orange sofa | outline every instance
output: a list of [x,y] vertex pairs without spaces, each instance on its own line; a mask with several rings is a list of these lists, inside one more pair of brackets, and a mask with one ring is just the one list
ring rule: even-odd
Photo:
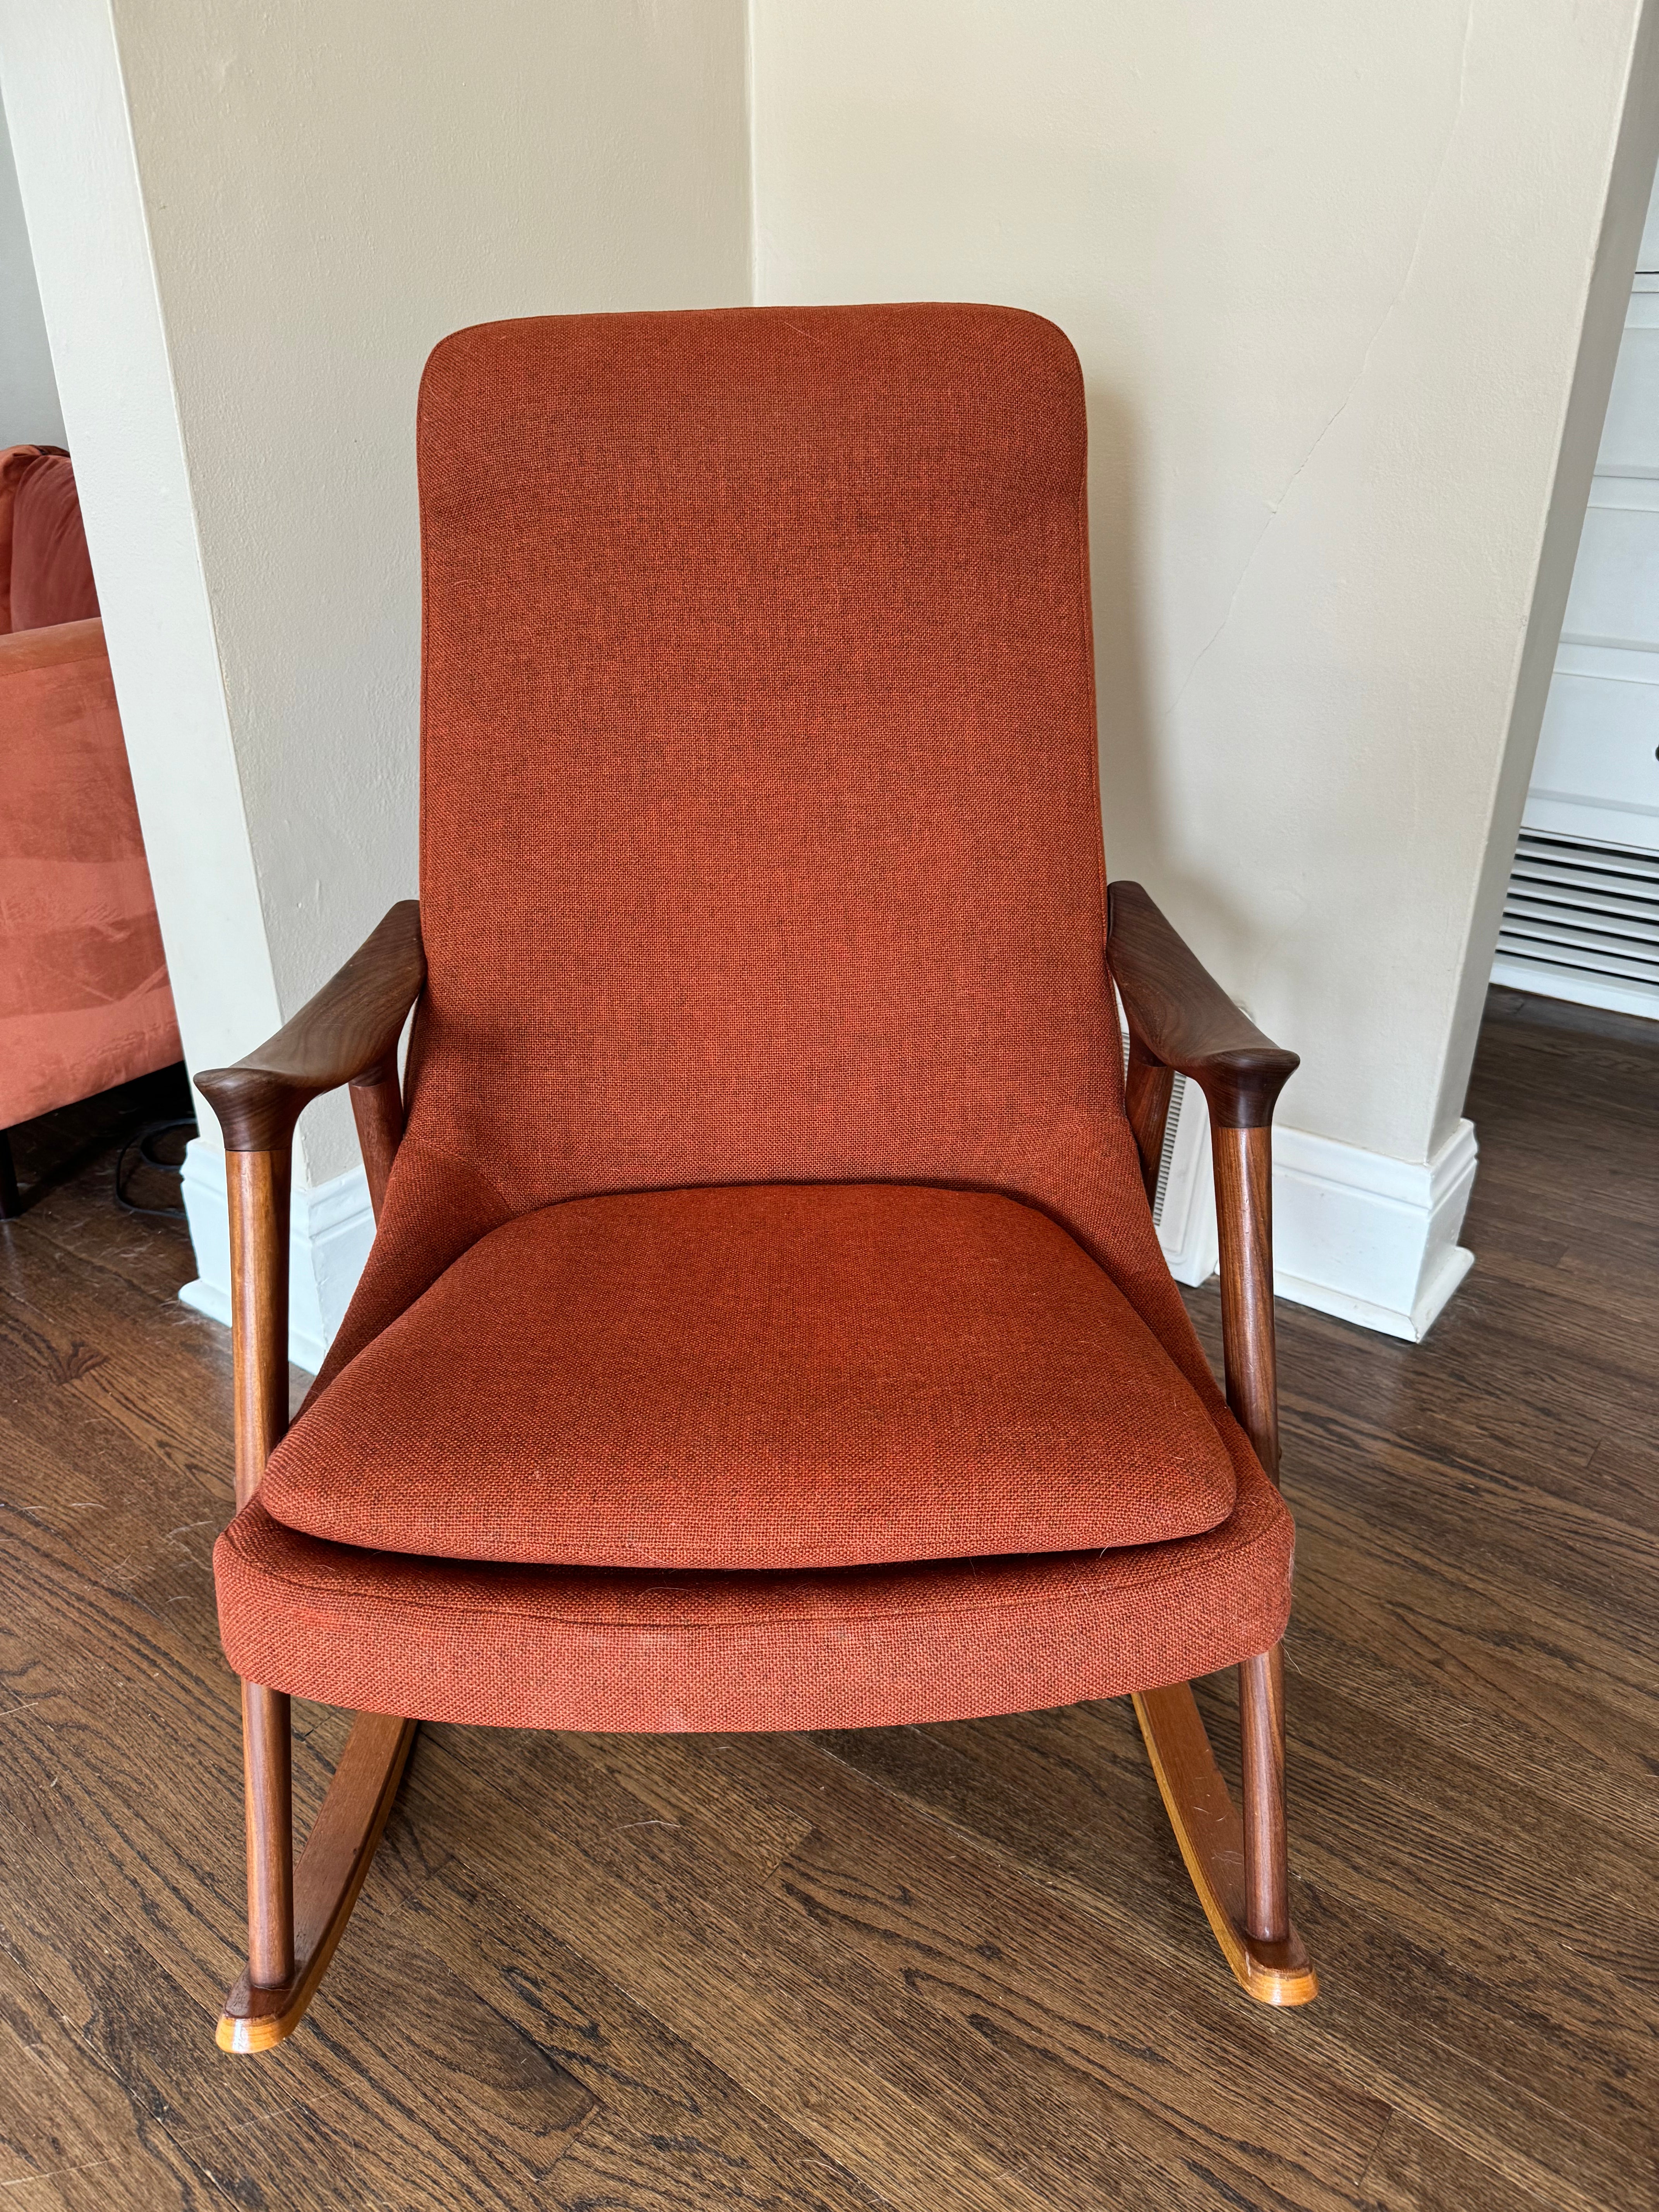
[[58,450],[22,445],[0,453],[0,1214],[17,1209],[6,1132],[14,1125],[179,1060],[181,1046],[70,458]]

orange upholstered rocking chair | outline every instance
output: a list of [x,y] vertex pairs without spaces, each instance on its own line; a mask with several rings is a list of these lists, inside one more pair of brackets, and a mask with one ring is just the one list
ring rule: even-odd
[[[1049,323],[1000,307],[925,305],[550,318],[465,330],[436,349],[423,383],[418,428],[424,583],[422,886],[279,1036],[234,1067],[201,1076],[230,1152],[239,1512],[215,1553],[223,1644],[244,1685],[251,1962],[219,2025],[226,2049],[263,2050],[291,2031],[313,1994],[365,1875],[420,1719],[605,1731],[834,1729],[972,1718],[1131,1692],[1188,1868],[1230,1965],[1252,1996],[1294,2005],[1316,1987],[1287,1914],[1279,1643],[1290,1607],[1292,1526],[1278,1495],[1269,1211],[1269,1119],[1294,1060],[1251,1027],[1133,884],[1103,889],[1085,520],[1085,414],[1076,357]],[[307,1101],[349,1083],[379,1224],[367,1272],[305,1408],[286,1430],[286,1223],[291,1132]],[[1204,1086],[1214,1132],[1226,1345],[1224,1401],[1159,1252],[1148,1202],[1174,1070]],[[289,1696],[343,1705],[360,1716],[296,1870],[290,1845]],[[1245,1745],[1242,1820],[1211,1754],[1188,1680],[1237,1664]],[[404,1084],[397,1045],[416,1009]]]

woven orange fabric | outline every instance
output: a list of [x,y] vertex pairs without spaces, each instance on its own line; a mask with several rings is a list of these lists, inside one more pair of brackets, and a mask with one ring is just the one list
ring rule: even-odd
[[9,586],[10,627],[16,631],[92,619],[100,611],[80,509],[72,464],[65,454],[44,452],[18,475],[12,501]]
[[1237,1508],[1221,1528],[1183,1541],[1103,1553],[791,1574],[628,1572],[450,1563],[336,1547],[286,1529],[253,1501],[232,1524],[214,1553],[222,1633],[229,1663],[244,1677],[346,1707],[464,1723],[599,1730],[797,1729],[914,1723],[1031,1710],[1191,1679],[1269,1647],[1282,1635],[1289,1611],[1292,1539],[1289,1516],[1255,1463],[1242,1470]]
[[[459,332],[428,364],[419,418],[424,607],[422,899],[429,976],[410,1058],[409,1119],[369,1265],[291,1444],[215,1556],[227,1653],[246,1675],[352,1706],[454,1720],[605,1729],[845,1727],[1021,1710],[1190,1677],[1267,1647],[1284,1629],[1292,1543],[1288,1517],[1225,1410],[1158,1249],[1122,1104],[1120,1042],[1107,981],[1085,536],[1085,412],[1076,358],[1052,325],[1005,308],[907,306],[547,319]],[[586,1505],[596,1552],[664,1544],[647,1567],[523,1565],[409,1555],[410,1544],[574,1548]],[[818,1559],[950,1546],[948,1560],[750,1571],[733,1559]],[[334,1542],[283,1526],[268,1506],[378,1544]]]
[[1119,1035],[1103,968],[1104,914],[1085,518],[1086,453],[1081,374],[1065,336],[1039,317],[995,307],[927,305],[544,318],[465,330],[437,347],[422,386],[419,432],[424,599],[422,896],[429,979],[411,1055],[410,1126],[370,1263],[319,1382],[319,1392],[459,1255],[451,1195],[472,1231],[571,1196],[703,1185],[814,1182],[951,1183],[1018,1196],[1053,1216],[1109,1274],[1214,1416],[1221,1401],[1158,1248],[1121,1103]]
[[0,451],[0,635],[9,634],[13,627],[10,607],[10,580],[15,494],[21,477],[40,456],[40,448],[32,445],[19,445]]
[[261,1490],[266,1510],[289,1527],[350,1545],[460,1559],[642,1567],[812,1567],[1143,1543],[1191,1534],[1225,1519],[1235,1501],[1234,1467],[1206,1408],[1104,1272],[1045,1214],[1000,1196],[900,1185],[761,1185],[579,1200],[524,1215],[478,1241],[321,1395],[273,1455]]

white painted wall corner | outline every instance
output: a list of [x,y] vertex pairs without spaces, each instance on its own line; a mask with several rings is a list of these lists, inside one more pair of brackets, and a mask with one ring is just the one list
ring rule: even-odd
[[[290,1214],[289,1358],[305,1371],[315,1374],[343,1315],[374,1240],[374,1220],[367,1180],[359,1165],[312,1189],[294,1191]],[[179,1294],[186,1305],[228,1326],[231,1317],[228,1216],[223,1154],[198,1138],[187,1147],[183,1175],[183,1195],[199,1273]]]

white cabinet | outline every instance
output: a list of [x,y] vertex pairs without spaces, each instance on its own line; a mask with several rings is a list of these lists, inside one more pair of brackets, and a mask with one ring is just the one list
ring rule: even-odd
[[1621,347],[1502,925],[1493,981],[1659,1018],[1659,191],[1656,194]]

